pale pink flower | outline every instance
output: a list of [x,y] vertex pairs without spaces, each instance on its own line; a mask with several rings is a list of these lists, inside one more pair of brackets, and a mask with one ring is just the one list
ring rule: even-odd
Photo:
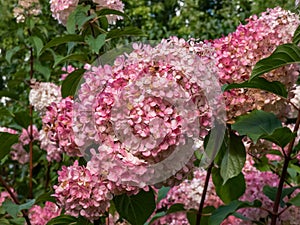
[[50,82],[38,82],[32,81],[31,89],[29,95],[29,100],[30,104],[34,106],[34,109],[42,113],[46,110],[46,107],[50,105],[53,102],[59,102],[61,99],[61,94],[60,87]]
[[14,17],[16,18],[17,23],[24,22],[26,17],[31,16],[36,16],[40,14],[41,12],[41,7],[38,0],[19,0],[18,3],[17,8],[16,6],[13,10]]
[[52,14],[53,17],[60,23],[64,25],[66,25],[68,17],[73,10],[75,10],[78,4],[79,0],[50,0],[50,7]]
[[[123,12],[124,8],[124,5],[121,0],[93,0],[93,2],[97,4],[96,9],[97,10],[99,10],[105,8],[113,9],[119,11]],[[109,24],[114,24],[116,21],[117,20],[123,19],[123,17],[116,15],[108,15],[107,17]]]
[[110,201],[113,196],[110,191],[111,183],[103,179],[101,175],[95,174],[91,171],[83,166],[79,166],[77,160],[73,165],[68,167],[63,166],[61,171],[59,171],[58,184],[54,186],[55,192],[54,196],[55,196],[58,202],[59,206],[65,209],[65,213],[69,215],[77,217],[81,216],[85,217],[91,221],[99,219],[106,211],[110,205]]
[[[125,183],[129,185],[136,185],[142,188],[151,182],[152,177],[161,176],[159,181],[171,186],[182,180],[193,165],[192,161],[193,149],[196,140],[189,142],[191,146],[187,148],[185,137],[196,137],[197,141],[205,136],[211,124],[210,120],[212,115],[206,96],[218,90],[210,88],[215,84],[210,81],[214,68],[209,60],[197,61],[198,57],[190,53],[190,45],[182,39],[172,37],[168,40],[164,40],[155,47],[133,44],[133,52],[116,60],[116,66],[89,66],[89,71],[84,74],[85,81],[81,86],[78,95],[79,102],[75,104],[74,127],[76,142],[78,146],[89,151],[91,143],[95,143],[99,145],[98,149],[93,149],[91,153],[93,158],[90,162],[91,166],[103,171],[109,180],[118,184]],[[163,169],[150,170],[149,166],[157,164],[170,156],[177,148],[190,153],[188,157],[178,154],[173,154],[179,156],[175,159],[181,166],[175,175],[171,163],[165,164]],[[162,178],[161,170],[166,172],[173,171],[169,176]],[[199,71],[199,75],[196,71],[195,65]],[[183,164],[182,160],[186,160]]]
[[10,153],[12,159],[19,162],[20,164],[24,164],[28,162],[29,160],[29,154],[25,149],[24,147],[29,144],[31,139],[32,138],[32,141],[38,141],[39,139],[39,132],[36,126],[34,124],[32,127],[32,136],[31,138],[30,135],[31,131],[31,126],[28,127],[27,130],[23,128],[22,131],[22,133],[20,134],[18,143],[12,145]]

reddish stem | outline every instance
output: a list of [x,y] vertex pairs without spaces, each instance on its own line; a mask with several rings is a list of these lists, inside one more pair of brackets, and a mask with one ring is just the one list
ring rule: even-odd
[[[284,156],[284,162],[281,175],[280,178],[276,195],[276,198],[273,207],[272,217],[271,221],[271,225],[276,225],[276,222],[279,215],[278,212],[280,202],[283,188],[285,181],[285,180],[287,173],[288,166],[291,159],[291,156],[293,148],[295,142],[295,138],[293,138],[293,139],[289,144],[286,154]],[[299,128],[300,122],[300,111],[298,111],[298,115],[297,119],[293,132],[297,132]]]

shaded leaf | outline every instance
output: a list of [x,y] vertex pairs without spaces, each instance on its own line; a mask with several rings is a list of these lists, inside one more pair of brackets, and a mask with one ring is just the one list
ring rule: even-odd
[[79,84],[82,78],[85,71],[84,69],[78,69],[69,74],[63,82],[61,87],[62,97],[65,98],[69,96],[74,96],[77,90]]
[[294,33],[293,38],[293,43],[297,45],[300,43],[300,27],[299,25]]
[[237,131],[240,135],[245,135],[249,136],[255,143],[262,135],[271,135],[274,131],[277,127],[278,128],[282,127],[281,122],[273,113],[266,112],[259,110],[255,110],[248,114],[244,115],[238,117],[236,121],[232,126],[232,129]]
[[256,207],[256,208],[261,206],[261,202],[257,200],[256,200],[253,202],[245,202],[237,200],[235,200],[224,206],[221,206],[214,211],[209,219],[208,224],[211,225],[217,225],[221,224],[224,219],[231,215],[239,209],[243,208],[252,207]]
[[34,199],[31,200],[26,203],[19,205],[18,205],[14,203],[10,200],[7,199],[2,205],[3,207],[7,212],[9,214],[14,218],[16,218],[18,213],[22,210],[31,208],[34,205],[35,201]]
[[[276,187],[271,187],[267,185],[263,187],[263,192],[270,200],[275,201],[275,200],[277,193],[278,188]],[[284,207],[285,203],[284,204],[283,198],[287,196],[288,195],[292,194],[295,190],[299,188],[300,187],[292,187],[290,188],[284,188],[282,191],[282,193],[280,199],[280,206],[283,207]]]
[[18,136],[17,134],[13,134],[2,132],[0,132],[0,160],[2,160],[10,151],[12,145],[18,142]]
[[150,221],[145,223],[144,225],[150,225],[155,221],[160,218],[166,215],[166,212],[160,212],[156,214],[155,214],[151,219]]
[[120,37],[129,36],[146,36],[143,32],[143,31],[136,27],[126,27],[123,29],[114,29],[110,30],[107,34],[107,39],[120,38]]
[[39,56],[44,45],[43,42],[39,37],[35,36],[31,36],[30,38],[29,36],[29,40],[34,47],[35,51],[37,56]]
[[286,127],[281,127],[283,128],[278,128],[274,130],[274,131],[271,135],[265,134],[261,136],[260,137],[260,138],[265,139],[274,143],[279,146],[283,148],[284,147],[294,139],[297,135],[290,130],[290,129]]
[[78,219],[72,216],[66,215],[61,215],[59,216],[54,218],[49,221],[48,222],[46,225],[73,225],[77,224],[77,221]]
[[10,65],[11,61],[11,60],[14,54],[16,53],[21,49],[20,46],[17,46],[7,51],[6,54],[5,58]]
[[172,205],[171,206],[167,211],[167,214],[173,213],[181,211],[185,211],[184,204],[177,203]]
[[[202,211],[202,215],[200,225],[208,225],[208,221],[211,214],[215,209],[213,206],[206,206],[208,207],[204,207]],[[190,225],[196,225],[197,214],[197,210],[189,210],[186,215]]]
[[236,84],[238,83],[228,84],[223,87],[222,87],[224,91],[237,88],[256,88],[258,89],[267,91],[286,98],[287,96],[287,91],[284,85],[280,82],[276,81],[270,82],[265,79],[266,78],[257,77],[254,79],[252,79],[248,81],[246,81],[242,83]]
[[102,9],[98,11],[97,10],[97,15],[99,16],[114,15],[123,16],[121,17],[125,18],[129,19],[129,17],[124,13],[120,11],[112,9],[106,8],[104,8]]
[[40,73],[44,76],[45,80],[48,81],[50,77],[51,73],[51,71],[49,67],[45,66],[43,66],[40,62],[36,60],[34,64],[34,70]]
[[229,144],[221,163],[220,172],[220,174],[223,180],[224,180],[223,183],[226,183],[228,179],[232,178],[240,174],[245,163],[246,159],[246,151],[244,145],[242,141],[242,137],[240,137],[231,132],[230,135]]
[[252,73],[250,77],[250,80],[274,69],[287,65],[295,63],[300,63],[300,48],[295,44],[285,44],[277,47],[275,51],[268,57],[257,62],[252,71]]
[[170,189],[170,187],[166,187],[164,186],[160,188],[158,192],[157,201],[155,202],[159,203],[160,201],[166,197]]
[[300,193],[298,193],[295,197],[289,200],[288,203],[289,203],[298,207],[300,207]]
[[215,186],[217,195],[221,198],[224,203],[228,203],[232,201],[237,199],[244,194],[246,187],[245,181],[243,173],[241,173],[238,175],[230,179],[229,179],[225,184],[223,179],[220,174],[220,169],[214,168],[212,173],[212,177],[214,185]]
[[84,40],[84,38],[82,36],[74,34],[68,34],[66,35],[61,37],[57,37],[53,39],[49,42],[42,48],[41,53],[47,49],[48,48],[49,48],[66,43],[71,42],[83,42]]
[[17,124],[26,129],[27,129],[30,124],[31,119],[29,115],[29,112],[27,111],[23,111],[15,113],[15,115],[14,119]]
[[92,35],[87,36],[85,39],[85,40],[89,45],[94,53],[99,53],[99,51],[105,43],[105,40],[106,34],[102,34],[98,35],[95,39]]
[[41,203],[45,203],[46,201],[53,202],[55,203],[56,201],[55,197],[51,196],[53,193],[49,192],[45,193],[40,195],[40,196],[36,198],[36,202],[35,202],[36,204]]
[[0,98],[5,97],[7,97],[15,100],[19,100],[19,96],[14,93],[13,93],[9,91],[0,91]]
[[83,62],[81,63],[86,63],[88,60],[88,56],[86,54],[80,53],[76,53],[63,57],[57,57],[55,58],[55,62],[53,66],[54,67],[69,60]]
[[133,225],[143,225],[154,211],[156,206],[155,201],[155,197],[152,189],[151,188],[148,192],[141,190],[137,195],[133,195],[129,196],[126,194],[121,195],[117,196],[114,197],[114,202],[117,210],[121,217],[125,219],[131,223]]

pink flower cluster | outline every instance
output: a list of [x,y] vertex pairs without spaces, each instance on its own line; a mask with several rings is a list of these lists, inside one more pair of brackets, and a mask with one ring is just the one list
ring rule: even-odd
[[41,12],[41,8],[40,4],[38,0],[19,0],[18,2],[18,6],[13,9],[13,13],[15,18],[16,18],[17,23],[22,22],[24,22],[26,17],[29,16],[33,15],[36,16],[40,14]]
[[[8,198],[11,198],[9,193],[7,191],[4,191],[0,192],[0,207],[4,201]],[[12,188],[11,190],[13,191]]]
[[112,186],[109,182],[105,180],[99,175],[94,173],[87,168],[78,165],[78,160],[73,165],[68,167],[63,166],[61,171],[59,171],[58,184],[54,186],[55,192],[54,196],[57,198],[59,205],[65,209],[67,215],[71,215],[76,217],[83,216],[87,218],[92,221],[98,219],[107,209],[110,205],[110,201],[112,198],[111,190]]
[[[179,185],[171,188],[166,198],[162,200],[157,207],[158,209],[162,207],[169,207],[172,205],[177,203],[184,204],[185,209],[198,209],[203,190],[206,173],[203,169],[198,169],[194,171],[194,176],[192,180],[185,180]],[[257,170],[253,165],[252,161],[249,157],[243,169],[246,183],[246,190],[243,196],[239,200],[252,202],[255,200],[261,200],[263,209],[272,209],[273,203],[268,197],[263,194],[263,187],[266,185],[273,187],[277,186],[279,179],[277,175],[271,172],[262,172]],[[284,213],[280,215],[278,224],[282,225],[287,224],[295,225],[298,224],[300,217],[300,209],[294,206],[290,206]],[[185,214],[186,213],[180,212],[178,213],[173,213],[161,218],[153,223],[156,225],[170,224],[183,225],[187,225],[189,224]],[[258,221],[261,219],[265,219],[268,223],[268,212],[259,208],[245,208],[237,211],[250,219]],[[216,208],[223,204],[215,192],[215,188],[210,180],[208,188],[205,204],[216,207]],[[242,224],[247,225],[254,224],[251,222],[242,220],[233,216],[231,216],[222,222],[222,225],[231,225]]]
[[63,66],[62,71],[64,71],[67,73],[63,73],[61,76],[60,80],[65,80],[69,74],[75,71],[77,69],[75,68],[71,65],[66,66],[68,67],[64,67]]
[[[13,145],[12,145],[10,153],[12,160],[18,161],[20,164],[24,164],[28,162],[29,160],[29,154],[24,148],[24,146],[28,145],[30,142],[30,136],[31,130],[30,125],[27,129],[27,130],[23,128],[22,131],[21,135],[19,137],[19,142]],[[38,141],[39,139],[39,132],[36,126],[34,124],[32,127],[32,141]]]
[[[250,17],[246,25],[240,25],[237,30],[229,35],[213,41],[213,44],[216,50],[215,56],[217,61],[217,66],[219,70],[219,79],[222,84],[240,83],[249,79],[252,70],[255,64],[260,60],[270,55],[278,45],[291,42],[293,34],[300,22],[296,14],[284,10],[279,7],[273,9],[269,9],[259,17],[255,15]],[[275,95],[254,89],[235,89],[224,93],[229,120],[254,109],[261,109],[273,112],[280,115],[284,113],[287,107],[282,99]],[[270,81],[281,81],[290,91],[298,77],[297,66],[287,66],[275,70],[262,76]]]
[[[92,154],[93,158],[89,163],[94,167],[104,172],[109,180],[118,184],[124,183],[138,186],[142,188],[149,184],[164,182],[168,185],[173,185],[178,181],[182,180],[193,165],[191,158],[195,149],[194,144],[207,134],[207,130],[211,125],[211,113],[207,98],[212,92],[218,92],[209,85],[215,85],[211,80],[212,74],[210,70],[211,66],[205,61],[200,61],[198,57],[190,52],[190,45],[182,39],[173,37],[169,40],[164,40],[155,47],[134,44],[132,53],[118,57],[112,67],[107,65],[95,67],[91,66],[84,76],[85,81],[80,88],[77,102],[74,107],[74,129],[77,143],[83,150],[87,149],[87,154]],[[99,145],[98,149],[90,147],[93,143]],[[178,164],[174,165],[175,160]]]
[[29,218],[32,225],[44,225],[53,218],[54,218],[60,215],[61,211],[55,203],[47,201],[44,207],[38,206],[39,205],[34,205],[29,211]]
[[[71,12],[75,10],[79,2],[79,0],[50,0],[50,7],[52,14],[53,17],[61,23],[61,24],[66,25],[68,18],[71,13]],[[121,0],[93,0],[94,3],[97,4],[96,9],[99,10],[105,8],[113,9],[116,10],[124,12],[123,11],[124,5]],[[109,23],[112,24],[116,22],[116,20],[122,19],[122,17],[121,16],[113,15],[108,15],[107,18]]]
[[[178,203],[183,204],[186,210],[193,209],[198,209],[200,201],[202,196],[205,179],[206,175],[206,171],[198,167],[193,173],[193,179],[189,180],[185,180],[177,186],[172,187],[168,193],[165,199],[161,200],[157,207],[158,209],[162,207],[166,207],[168,208],[174,204]],[[186,212],[176,212],[178,213],[173,213],[163,217],[155,221],[153,225],[162,225],[166,224],[179,225],[188,225],[189,223],[186,217]],[[210,205],[216,207],[221,206],[222,202],[216,194],[214,186],[211,180],[208,187],[206,200],[205,202],[206,206]]]
[[[100,10],[104,8],[112,9],[115,10],[123,12],[124,6],[124,5],[121,0],[93,0],[93,2],[97,4],[96,9],[96,10]],[[116,15],[109,15],[107,16],[108,22],[109,24],[113,24],[118,20],[124,19],[123,18],[123,17]]]
[[73,100],[69,97],[66,98],[57,103],[53,102],[50,106],[48,106],[44,116],[42,117],[43,127],[40,133],[41,148],[47,151],[47,160],[51,161],[55,160],[60,162],[62,153],[65,153],[70,156],[82,156],[77,146],[74,141],[74,135],[72,126],[73,118],[72,120],[73,112]]

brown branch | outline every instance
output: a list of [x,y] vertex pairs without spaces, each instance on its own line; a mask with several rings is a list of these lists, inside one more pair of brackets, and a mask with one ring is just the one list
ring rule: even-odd
[[[29,135],[30,139],[29,146],[29,189],[28,198],[31,199],[33,198],[33,182],[32,184],[33,176],[33,107],[34,106],[30,105],[30,109],[29,113],[30,119],[30,126]],[[31,46],[30,51],[30,81],[33,77],[34,69],[34,60],[33,49]]]
[[[11,190],[11,189],[4,179],[3,179],[1,175],[0,178],[0,182],[1,184],[6,190],[9,194],[11,198],[15,204],[19,205],[20,203],[16,196],[15,195]],[[24,210],[21,210],[21,212],[27,224],[27,225],[31,225],[31,223],[27,214]]]
[[202,214],[204,206],[206,196],[208,187],[211,174],[213,166],[213,161],[209,166],[207,170],[206,179],[205,177],[205,182],[202,195],[201,198],[200,204],[199,207],[197,214],[197,216],[196,225],[200,225]]

